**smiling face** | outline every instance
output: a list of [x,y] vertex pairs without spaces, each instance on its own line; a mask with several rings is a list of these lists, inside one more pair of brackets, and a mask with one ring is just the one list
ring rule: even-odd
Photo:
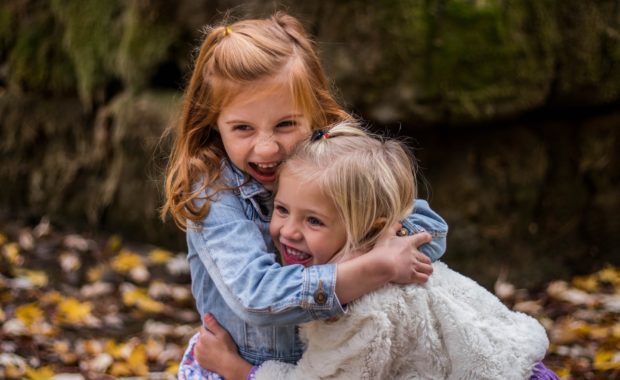
[[237,95],[222,109],[217,120],[217,126],[227,154],[233,164],[251,176],[265,186],[268,190],[272,190],[276,177],[277,167],[288,157],[295,145],[310,134],[310,122],[307,116],[297,107],[288,86],[279,78],[269,79],[259,81],[245,88]]
[[285,167],[280,175],[277,192],[274,203],[274,210],[270,226],[270,232],[277,249],[280,253],[285,264],[300,264],[306,266],[322,264],[327,262],[342,249],[346,241],[346,230],[331,199],[325,196],[315,181],[309,181],[292,172]]

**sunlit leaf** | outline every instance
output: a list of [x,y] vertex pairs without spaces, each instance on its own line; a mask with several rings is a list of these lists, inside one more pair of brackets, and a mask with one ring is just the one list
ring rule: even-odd
[[15,270],[15,275],[22,279],[27,281],[31,286],[39,288],[44,287],[48,284],[48,277],[46,273],[42,271],[17,268]]
[[78,356],[71,346],[70,342],[66,340],[56,340],[52,345],[54,351],[60,358],[64,364],[70,364],[74,363],[78,360]]
[[144,376],[148,374],[149,370],[148,369],[146,351],[144,345],[140,344],[135,346],[133,350],[127,359],[127,363],[129,367],[133,374],[140,376]]
[[124,291],[122,295],[124,304],[128,306],[135,306],[141,310],[151,313],[158,313],[164,310],[164,305],[160,302],[156,301],[149,297],[146,290],[141,288],[135,288]]
[[601,281],[607,282],[613,284],[615,287],[620,288],[620,268],[611,266],[608,266],[598,272],[598,276]]
[[1,327],[3,333],[7,335],[19,336],[28,334],[28,330],[25,324],[20,320],[16,318],[12,318],[4,322]]
[[4,245],[2,248],[2,252],[5,259],[13,266],[20,266],[23,264],[24,260],[23,256],[20,254],[19,245],[14,242]]
[[578,276],[572,279],[572,284],[577,288],[589,292],[594,292],[598,291],[599,285],[598,279],[596,275],[590,275],[588,276]]
[[106,341],[104,350],[114,358],[116,359],[123,358],[123,350],[125,346],[125,345],[121,343],[118,343],[114,340],[110,339]]
[[129,365],[125,362],[114,362],[110,368],[109,372],[112,376],[119,377],[124,377],[129,376],[133,374],[131,370]]
[[179,362],[177,361],[170,361],[167,366],[165,372],[166,373],[172,376],[176,376],[178,372],[179,366]]
[[142,258],[137,254],[128,250],[123,249],[117,256],[112,259],[111,264],[113,269],[118,272],[123,273],[127,273],[132,269],[139,266],[143,266]]
[[169,251],[162,249],[158,248],[151,250],[148,257],[150,262],[153,264],[157,265],[162,264],[166,264],[173,256],[173,254]]
[[51,366],[44,366],[36,369],[32,368],[27,368],[26,371],[26,378],[32,380],[47,380],[54,376],[54,372]]
[[3,367],[6,378],[22,378],[28,366],[26,360],[22,357],[16,354],[10,353],[0,353],[0,367]]
[[98,354],[86,364],[91,371],[99,372],[102,373],[108,370],[108,369],[114,362],[113,356],[106,352],[103,352]]
[[60,303],[64,298],[60,292],[54,290],[46,293],[39,299],[40,303],[44,306],[47,305],[56,305]]
[[600,351],[595,354],[593,364],[595,369],[604,371],[607,370],[613,370],[620,369],[620,352],[616,351]]
[[0,322],[4,322],[6,319],[6,315],[4,311],[0,308]]
[[1,233],[0,234],[0,246],[5,244],[8,240],[7,236]]
[[81,266],[81,261],[79,255],[73,252],[64,252],[60,254],[59,259],[60,265],[63,271],[68,273],[77,271]]
[[84,323],[91,317],[92,305],[90,302],[81,302],[74,298],[67,298],[59,303],[57,310],[57,318],[62,322],[79,325]]
[[43,312],[34,302],[29,304],[25,304],[20,306],[16,308],[15,314],[16,318],[23,322],[26,327],[30,327],[34,322],[39,321],[43,319]]

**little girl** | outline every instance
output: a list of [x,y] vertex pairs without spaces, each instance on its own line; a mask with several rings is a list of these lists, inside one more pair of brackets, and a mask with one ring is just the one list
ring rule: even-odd
[[[297,365],[269,360],[259,367],[252,366],[237,355],[236,347],[213,318],[208,316],[196,349],[197,360],[206,367],[217,371],[230,380],[251,378],[266,379],[558,379],[541,361],[549,344],[545,330],[536,320],[524,314],[510,311],[493,295],[473,281],[449,269],[444,263],[436,262],[432,278],[424,285],[388,285],[351,303],[346,314],[327,321],[313,321],[300,326],[300,335],[305,344],[305,352]],[[391,225],[407,215],[412,210],[415,191],[412,160],[399,142],[372,138],[351,122],[343,122],[324,132],[316,131],[310,140],[302,143],[282,167],[277,184],[270,232],[284,263],[310,266],[333,262],[342,263],[370,250]]]
[[[307,268],[301,265],[280,266],[268,229],[272,211],[272,190],[278,168],[297,143],[309,136],[314,129],[349,117],[332,96],[313,45],[297,20],[290,16],[279,13],[269,19],[240,21],[231,25],[212,28],[201,45],[186,92],[165,182],[166,199],[161,216],[170,213],[177,224],[186,231],[193,293],[200,316],[212,313],[231,334],[243,358],[256,365],[271,359],[295,364],[303,352],[296,330],[295,324],[342,315],[345,304],[388,283],[418,283],[426,281],[432,271],[431,260],[440,257],[445,250],[446,224],[424,201],[418,201],[412,214],[402,221],[404,231],[417,234],[405,237],[386,236],[367,254],[340,264],[326,264]],[[195,336],[190,342],[179,371],[179,378],[207,377],[218,378],[216,374],[203,371],[195,362],[192,354]],[[290,256],[302,261],[304,257],[300,252],[290,251]]]

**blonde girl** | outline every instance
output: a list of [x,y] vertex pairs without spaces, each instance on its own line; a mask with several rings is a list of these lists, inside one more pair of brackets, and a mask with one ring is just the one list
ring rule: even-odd
[[[343,305],[389,282],[406,283],[425,282],[432,271],[429,258],[437,259],[445,250],[446,223],[422,201],[418,202],[414,213],[403,220],[403,226],[411,232],[424,232],[411,237],[387,236],[366,255],[339,265],[330,264],[306,268],[301,265],[282,267],[276,258],[274,245],[267,229],[272,211],[271,191],[275,182],[277,170],[295,146],[319,126],[349,118],[331,94],[314,46],[297,19],[279,12],[270,19],[245,20],[211,29],[200,47],[185,95],[165,182],[165,201],[161,216],[171,215],[177,225],[186,231],[193,293],[200,316],[213,315],[229,330],[244,359],[257,365],[268,359],[295,363],[303,353],[294,325],[309,320],[330,318],[343,313]],[[192,353],[195,336],[190,342],[179,371],[180,378],[205,377],[219,378],[216,374],[204,372],[196,365]]]
[[[197,360],[206,367],[217,371],[230,380],[251,378],[260,379],[479,379],[558,379],[540,362],[549,344],[543,327],[531,317],[508,310],[496,297],[471,280],[449,269],[446,265],[437,261],[433,275],[425,285],[388,285],[351,303],[346,315],[326,321],[313,321],[301,326],[300,334],[306,346],[304,354],[297,364],[269,361],[259,367],[250,365],[237,355],[236,347],[212,317],[208,317],[199,342],[196,347]],[[302,143],[282,167],[277,184],[270,231],[284,263],[300,263],[308,267],[331,262],[342,263],[371,251],[383,234],[389,234],[391,225],[408,215],[413,207],[415,194],[413,162],[405,147],[397,141],[374,138],[366,134],[353,122],[343,122],[323,132],[317,131],[310,140]]]

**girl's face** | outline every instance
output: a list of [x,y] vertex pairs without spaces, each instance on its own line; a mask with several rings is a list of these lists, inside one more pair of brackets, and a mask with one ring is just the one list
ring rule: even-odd
[[273,189],[277,168],[290,153],[296,144],[309,135],[311,129],[309,119],[295,105],[294,99],[288,87],[281,79],[276,77],[258,81],[240,92],[223,108],[217,120],[217,128],[220,134],[227,154],[233,164],[257,180],[269,190]]
[[301,264],[305,266],[323,264],[327,262],[342,249],[346,241],[346,230],[338,215],[332,200],[325,196],[315,182],[305,180],[285,168],[280,175],[278,188],[274,203],[274,210],[270,226],[270,232],[276,247],[280,253],[285,264]]

